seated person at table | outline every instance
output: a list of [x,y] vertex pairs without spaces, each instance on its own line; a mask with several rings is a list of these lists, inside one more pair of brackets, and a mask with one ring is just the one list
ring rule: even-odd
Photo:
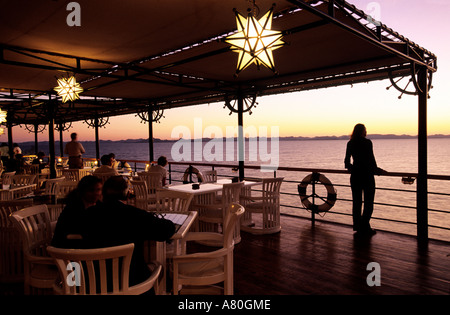
[[[101,179],[91,175],[83,177],[79,182],[76,189],[69,193],[66,199],[66,205],[59,217],[56,225],[52,241],[52,245],[56,247],[69,248],[78,248],[82,246],[80,240],[75,237],[84,234],[82,229],[85,221],[89,217],[87,209],[97,204],[102,199],[102,184]],[[68,234],[72,237],[67,238]]]
[[119,162],[115,159],[115,155],[114,153],[110,153],[109,155],[111,162],[111,166],[113,169],[117,169],[118,167]]
[[44,169],[47,164],[43,162],[43,159],[45,155],[43,152],[38,152],[37,157],[37,158],[32,161],[32,162],[33,165],[38,164],[39,166],[39,173],[41,173],[42,169]]
[[168,161],[166,157],[165,156],[161,156],[158,158],[157,165],[151,165],[151,166],[148,171],[149,172],[153,172],[161,174],[162,180],[162,186],[166,186],[167,171],[165,168],[165,167],[168,163]]
[[11,172],[15,171],[16,173],[15,172],[16,175],[21,174],[25,174],[25,159],[24,159],[22,154],[16,154],[14,157],[7,160],[4,166],[6,168],[6,172]]
[[97,205],[88,209],[86,220],[80,223],[80,231],[82,231],[83,243],[83,248],[100,248],[121,245],[131,243],[135,243],[130,269],[130,286],[140,283],[149,277],[151,273],[145,261],[143,254],[144,243],[146,240],[165,241],[169,240],[175,232],[175,226],[171,221],[159,218],[152,213],[145,211],[124,203],[127,199],[128,189],[128,182],[121,176],[114,176],[105,181],[103,188],[103,201]]
[[119,162],[118,160],[118,165],[117,169],[119,170],[123,170],[125,172],[131,172],[132,170],[132,169],[128,162],[124,160],[120,160]]
[[118,171],[112,168],[111,159],[109,155],[103,155],[101,158],[101,163],[102,165],[95,170],[93,174],[94,175],[107,174],[111,174],[118,175]]

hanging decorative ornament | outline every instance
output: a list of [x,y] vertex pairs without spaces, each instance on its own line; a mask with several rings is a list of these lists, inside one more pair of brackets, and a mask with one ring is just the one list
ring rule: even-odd
[[272,24],[274,5],[273,7],[258,20],[253,15],[253,10],[249,10],[247,19],[234,9],[236,15],[237,29],[236,33],[227,37],[224,41],[231,45],[231,49],[239,54],[236,75],[253,63],[257,64],[258,70],[261,64],[276,73],[275,68],[273,55],[272,51],[284,45],[282,40],[283,35],[281,31],[272,30]]
[[79,95],[82,91],[83,93],[83,88],[81,88],[80,84],[76,82],[76,80],[74,76],[72,76],[68,78],[62,78],[57,80],[58,84],[59,85],[53,89],[58,93],[58,95],[62,97],[62,102],[64,103],[70,100],[71,101],[75,101],[73,100],[79,99]]

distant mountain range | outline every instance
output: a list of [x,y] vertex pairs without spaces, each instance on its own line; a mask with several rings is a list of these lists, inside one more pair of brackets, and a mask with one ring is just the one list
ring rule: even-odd
[[[296,141],[301,140],[305,141],[310,140],[348,140],[350,136],[346,135],[341,136],[325,136],[305,137],[301,136],[293,137],[295,136],[283,137],[278,138],[282,141]],[[408,135],[382,134],[372,134],[367,137],[370,139],[416,139],[418,136]],[[148,139],[139,138],[141,139],[112,140],[100,140],[100,142],[121,143],[147,143]],[[429,135],[428,137],[429,139],[436,138],[450,138],[450,135],[437,134],[435,135]],[[169,140],[154,138],[154,143],[165,142],[174,142],[179,141],[173,139]],[[34,144],[34,141],[29,141],[27,142],[20,143],[24,145],[30,144]],[[209,138],[203,138],[202,141],[207,141],[212,140]],[[38,141],[43,144],[48,143],[48,141]],[[89,142],[96,142],[94,141],[82,141],[82,143]],[[59,141],[54,142],[59,144]]]

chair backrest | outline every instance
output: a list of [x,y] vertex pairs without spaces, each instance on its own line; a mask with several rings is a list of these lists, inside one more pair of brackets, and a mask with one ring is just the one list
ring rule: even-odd
[[280,192],[280,188],[284,178],[266,178],[262,180],[262,187],[263,195],[270,196],[279,196]]
[[167,211],[184,212],[189,210],[190,205],[193,198],[193,195],[189,193],[173,191],[165,189],[160,189],[156,191],[156,211]]
[[49,195],[55,195],[55,189],[56,183],[63,181],[67,180],[66,179],[65,177],[58,177],[56,178],[48,179],[45,181],[45,185],[44,194]]
[[162,178],[161,174],[154,172],[138,172],[137,174],[140,180],[142,180],[146,182],[147,186],[147,190],[150,195],[152,195],[156,194],[157,189],[162,187]]
[[28,200],[25,199],[21,200],[0,201],[0,228],[4,228],[11,227],[13,226],[11,221],[9,217],[10,214],[27,207],[32,206],[33,202],[31,199]]
[[63,169],[62,171],[62,175],[69,181],[73,181],[78,182],[80,179],[80,173],[79,169]]
[[63,294],[70,295],[102,295],[107,294],[112,295],[127,294],[129,287],[129,275],[130,265],[134,244],[129,244],[111,247],[90,249],[62,249],[49,246],[47,249],[48,253],[55,259],[60,275],[63,280]]
[[40,174],[39,173],[39,164],[32,164],[29,166],[28,173],[34,175]]
[[131,183],[131,187],[133,191],[135,196],[136,206],[137,207],[144,210],[147,210],[148,206],[148,194],[147,185],[145,181],[141,180],[131,180],[130,183]]
[[245,211],[244,207],[238,203],[232,202],[227,208],[226,215],[224,219],[224,248],[229,248],[227,249],[233,248],[234,244],[234,230],[239,218],[242,216]]
[[74,181],[63,180],[65,181],[59,181],[55,183],[54,192],[55,197],[55,201],[57,201],[59,197],[60,198],[65,198],[69,192],[77,188],[78,183]]
[[95,176],[101,180],[102,184],[106,182],[105,181],[111,177],[116,175],[116,173],[114,172],[111,172],[107,173],[98,173],[93,175]]
[[22,279],[23,281],[23,257],[21,237],[18,230],[15,227],[9,217],[10,214],[32,205],[32,200],[15,200],[13,201],[0,201],[0,280],[9,281],[16,281]]
[[203,178],[203,183],[212,183],[217,182],[217,171],[215,170],[209,170],[211,171],[206,171],[202,172]]
[[263,208],[268,209],[275,209],[279,208],[280,202],[280,189],[284,178],[268,178],[262,180],[262,189],[263,205],[262,203]]
[[30,185],[34,184],[36,177],[36,175],[13,175],[11,179],[11,188],[17,187]]
[[12,180],[12,176],[14,176],[16,172],[14,171],[12,172],[3,172],[2,175],[2,184],[9,185],[10,185]]
[[242,182],[238,182],[236,183],[224,184],[222,190],[222,203],[224,207],[225,208],[226,208],[232,203],[238,203],[240,199],[240,194],[244,184]]
[[12,213],[10,217],[13,223],[19,231],[22,239],[25,257],[28,254],[46,257],[47,255],[46,248],[50,243],[52,239],[52,231],[48,209],[46,205],[31,206]]

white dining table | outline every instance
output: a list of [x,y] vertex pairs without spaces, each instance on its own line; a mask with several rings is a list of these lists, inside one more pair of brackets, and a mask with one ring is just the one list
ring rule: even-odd
[[[174,254],[180,254],[182,249],[180,245],[182,241],[189,231],[197,218],[197,211],[178,212],[174,212],[157,212],[158,215],[173,222],[177,228],[171,239],[174,243]],[[168,294],[166,289],[167,269],[167,243],[163,242],[149,241],[148,252],[147,254],[149,258],[148,261],[155,260],[162,265],[162,274],[157,286],[155,287],[155,291],[162,295]]]
[[[222,191],[223,185],[227,184],[232,183],[232,179],[219,179],[215,182],[211,183],[200,183],[198,189],[194,189],[192,184],[185,184],[169,186],[166,188],[169,190],[188,193],[192,194],[194,196],[193,200],[191,204],[190,210],[197,211],[201,205],[210,205],[216,202],[217,193]],[[250,195],[251,187],[262,184],[262,182],[256,181],[247,181],[245,180],[241,182],[245,185],[241,195]],[[240,233],[240,221],[236,225],[236,230],[234,234],[234,239],[236,244],[240,242],[241,238]],[[199,226],[196,227],[198,230]]]

